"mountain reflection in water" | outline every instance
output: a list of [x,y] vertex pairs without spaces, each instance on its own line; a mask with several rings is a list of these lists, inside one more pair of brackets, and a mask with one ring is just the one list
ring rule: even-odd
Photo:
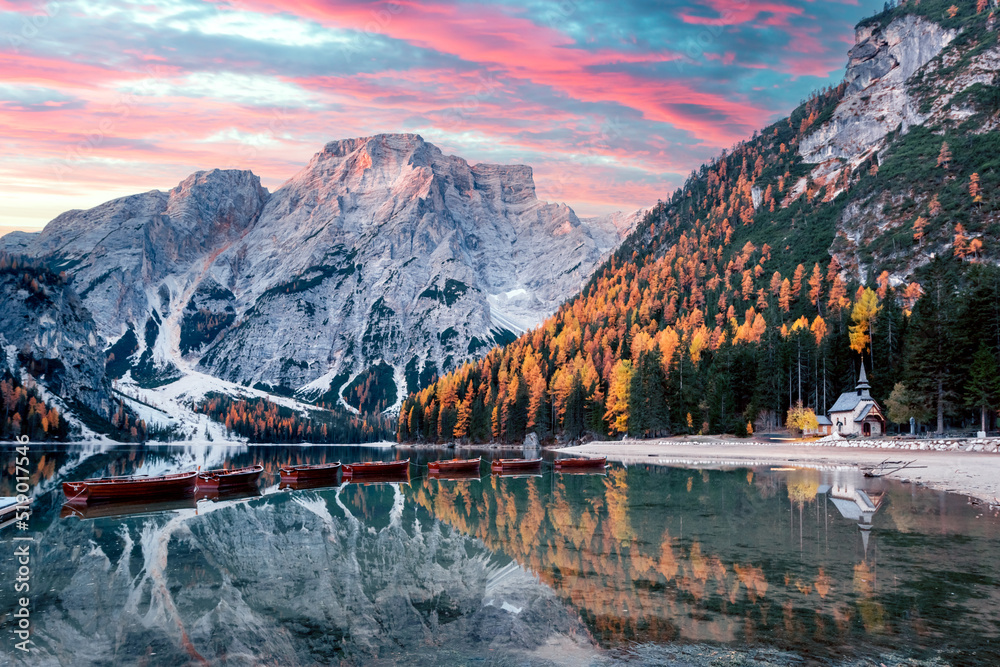
[[[1000,593],[994,563],[1000,555],[1000,519],[959,497],[883,480],[866,480],[852,470],[707,470],[613,466],[603,475],[559,475],[546,466],[541,477],[507,478],[488,475],[474,481],[430,479],[415,465],[410,483],[278,490],[279,465],[394,458],[393,450],[321,447],[59,447],[36,446],[33,595],[33,637],[38,651],[27,658],[11,654],[14,664],[357,664],[502,662],[540,664],[603,661],[601,650],[639,643],[720,643],[732,647],[772,647],[822,659],[848,659],[885,653],[996,665]],[[106,475],[159,472],[262,463],[261,497],[245,494],[211,500],[76,512],[62,510],[61,481]],[[0,560],[1,581],[14,580],[10,548]],[[0,610],[15,608],[10,587],[0,587]],[[13,479],[0,477],[0,496],[12,493]],[[0,616],[0,632],[9,637],[14,620]],[[10,545],[11,528],[0,535]]]

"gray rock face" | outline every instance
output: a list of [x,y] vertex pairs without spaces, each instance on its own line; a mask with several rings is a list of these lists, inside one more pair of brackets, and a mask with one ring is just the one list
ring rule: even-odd
[[515,165],[470,165],[413,135],[383,135],[331,142],[301,171],[270,196],[250,172],[218,171],[195,173],[169,193],[153,192],[113,201],[91,210],[66,212],[37,235],[12,234],[1,242],[9,250],[46,258],[69,273],[97,322],[100,333],[113,342],[131,327],[140,339],[150,320],[162,320],[155,340],[139,341],[139,351],[161,366],[193,367],[235,382],[280,386],[314,396],[343,388],[357,373],[381,365],[392,376],[385,404],[400,400],[419,380],[455,366],[539,322],[582,285],[598,262],[625,236],[640,214],[581,221],[569,207],[537,200],[530,167]]
[[830,121],[802,140],[799,151],[807,162],[819,163],[832,159],[843,159],[857,164],[879,147],[888,133],[901,126],[904,133],[909,126],[923,123],[927,116],[919,112],[920,103],[908,91],[907,80],[936,56],[954,39],[956,33],[916,16],[908,15],[895,20],[883,29],[873,26],[861,26],[856,33],[856,45],[850,50],[845,80],[848,84],[843,98]]
[[[799,149],[804,161],[816,164],[809,177],[820,187],[842,187],[844,169],[855,170],[873,158],[880,160],[890,146],[889,133],[898,130],[902,136],[918,125],[940,131],[962,126],[962,133],[994,132],[1000,125],[997,114],[987,114],[983,122],[962,125],[980,110],[960,94],[976,84],[993,85],[1000,73],[1000,47],[984,49],[974,40],[956,39],[958,33],[918,16],[904,15],[885,26],[871,24],[858,27],[855,46],[850,50],[845,80],[845,92],[830,120],[801,140]],[[831,250],[844,268],[845,274],[864,282],[872,266],[863,259],[873,254],[861,251],[885,235],[887,229],[912,225],[915,216],[888,195],[877,193],[871,197],[853,198],[839,217],[836,238]],[[893,264],[890,280],[896,286],[909,279],[914,270],[942,250],[951,253],[950,249],[927,247],[925,252],[914,252],[902,257],[893,244],[892,256],[888,250],[875,252],[874,262]],[[914,191],[909,199],[922,206],[931,196]],[[807,178],[798,181],[804,189]]]
[[0,270],[0,301],[4,311],[0,321],[0,376],[5,370],[20,376],[22,369],[43,382],[45,388],[62,396],[68,396],[104,416],[108,415],[111,403],[109,382],[105,378],[103,340],[97,333],[90,314],[72,290],[55,280],[47,280],[44,274],[26,281],[24,272],[12,272]]

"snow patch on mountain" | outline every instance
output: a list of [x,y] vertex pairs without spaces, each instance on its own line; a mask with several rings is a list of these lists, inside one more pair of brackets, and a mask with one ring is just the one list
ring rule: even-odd
[[331,142],[276,192],[270,194],[250,171],[209,171],[194,173],[169,192],[152,191],[108,202],[90,210],[63,213],[37,234],[11,234],[0,240],[0,249],[41,258],[69,275],[113,354],[127,362],[134,385],[150,388],[181,377],[222,379],[228,387],[257,388],[357,406],[359,397],[392,409],[410,390],[538,324],[584,284],[596,267],[642,217],[643,211],[581,220],[568,206],[538,201],[530,166],[473,164],[442,152],[416,135],[392,134]]

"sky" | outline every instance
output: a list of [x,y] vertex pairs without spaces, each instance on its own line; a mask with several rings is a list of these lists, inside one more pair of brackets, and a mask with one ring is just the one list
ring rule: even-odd
[[881,2],[822,0],[513,0],[489,4],[451,0],[358,2],[313,0],[285,3],[269,0],[69,0],[62,2],[0,0],[0,229],[37,229],[66,209],[91,207],[119,196],[172,187],[194,171],[216,168],[252,169],[273,192],[331,140],[389,132],[411,132],[468,161],[531,164],[540,199],[567,203],[583,216],[639,209],[669,196],[694,168],[792,109],[813,90],[841,81],[856,22],[881,8]]

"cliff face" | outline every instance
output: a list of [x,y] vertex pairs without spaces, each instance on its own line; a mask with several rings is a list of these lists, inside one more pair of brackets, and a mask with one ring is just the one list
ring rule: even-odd
[[413,135],[383,135],[330,142],[306,167],[271,195],[249,171],[197,172],[168,193],[156,191],[112,201],[94,209],[64,213],[37,235],[11,234],[2,239],[5,249],[38,257],[69,274],[106,340],[129,342],[118,349],[143,378],[156,384],[195,367],[224,379],[336,400],[352,380],[376,389],[364,392],[370,405],[391,406],[422,382],[537,324],[578,289],[594,267],[631,227],[638,214],[581,221],[569,207],[538,201],[530,167],[515,165],[470,165]]
[[[966,7],[954,19],[936,5],[903,5],[889,13],[858,25],[855,45],[849,52],[843,96],[829,119],[803,138],[798,149],[804,163],[815,165],[808,176],[799,181],[803,191],[812,186],[827,187],[829,200],[843,193],[832,252],[852,277],[864,281],[875,267],[888,269],[893,284],[901,284],[915,269],[937,254],[950,253],[959,223],[969,239],[986,239],[997,222],[996,215],[984,208],[969,209],[963,198],[973,174],[989,179],[990,168],[979,155],[995,142],[1000,123],[1000,97],[997,76],[1000,71],[1000,48],[997,44],[995,21],[984,13],[973,16]],[[870,169],[873,163],[885,178],[855,189],[846,188],[858,169]],[[912,227],[921,216],[927,226],[918,243],[914,243]],[[953,159],[937,165],[943,143],[949,143]],[[983,243],[982,256],[994,257],[993,243]],[[930,206],[935,196],[942,205]]]
[[322,394],[336,376],[341,387],[353,373],[383,361],[392,368],[400,398],[405,388],[407,367],[412,375],[440,372],[538,323],[587,278],[591,269],[616,240],[599,226],[583,224],[569,207],[537,201],[531,170],[526,166],[469,165],[410,134],[333,142],[270,198],[253,230],[212,265],[213,278],[237,295],[237,311],[246,313],[234,329],[212,345],[200,365],[230,380],[281,384]]
[[894,21],[884,28],[878,25],[862,25],[856,29],[856,45],[849,51],[845,80],[847,86],[843,98],[829,122],[802,141],[800,151],[806,162],[819,163],[832,159],[845,160],[856,165],[884,145],[884,138],[892,131],[900,127],[905,132],[910,126],[924,123],[930,115],[919,111],[920,103],[911,92],[907,83],[911,76],[936,56],[955,38],[956,32],[919,17],[910,15]]
[[93,320],[75,293],[57,277],[45,271],[7,268],[0,270],[0,301],[4,311],[0,321],[0,376],[7,372],[17,376],[28,374],[38,379],[46,390],[80,403],[104,417],[111,406],[110,387],[104,370],[103,340],[96,332]]

